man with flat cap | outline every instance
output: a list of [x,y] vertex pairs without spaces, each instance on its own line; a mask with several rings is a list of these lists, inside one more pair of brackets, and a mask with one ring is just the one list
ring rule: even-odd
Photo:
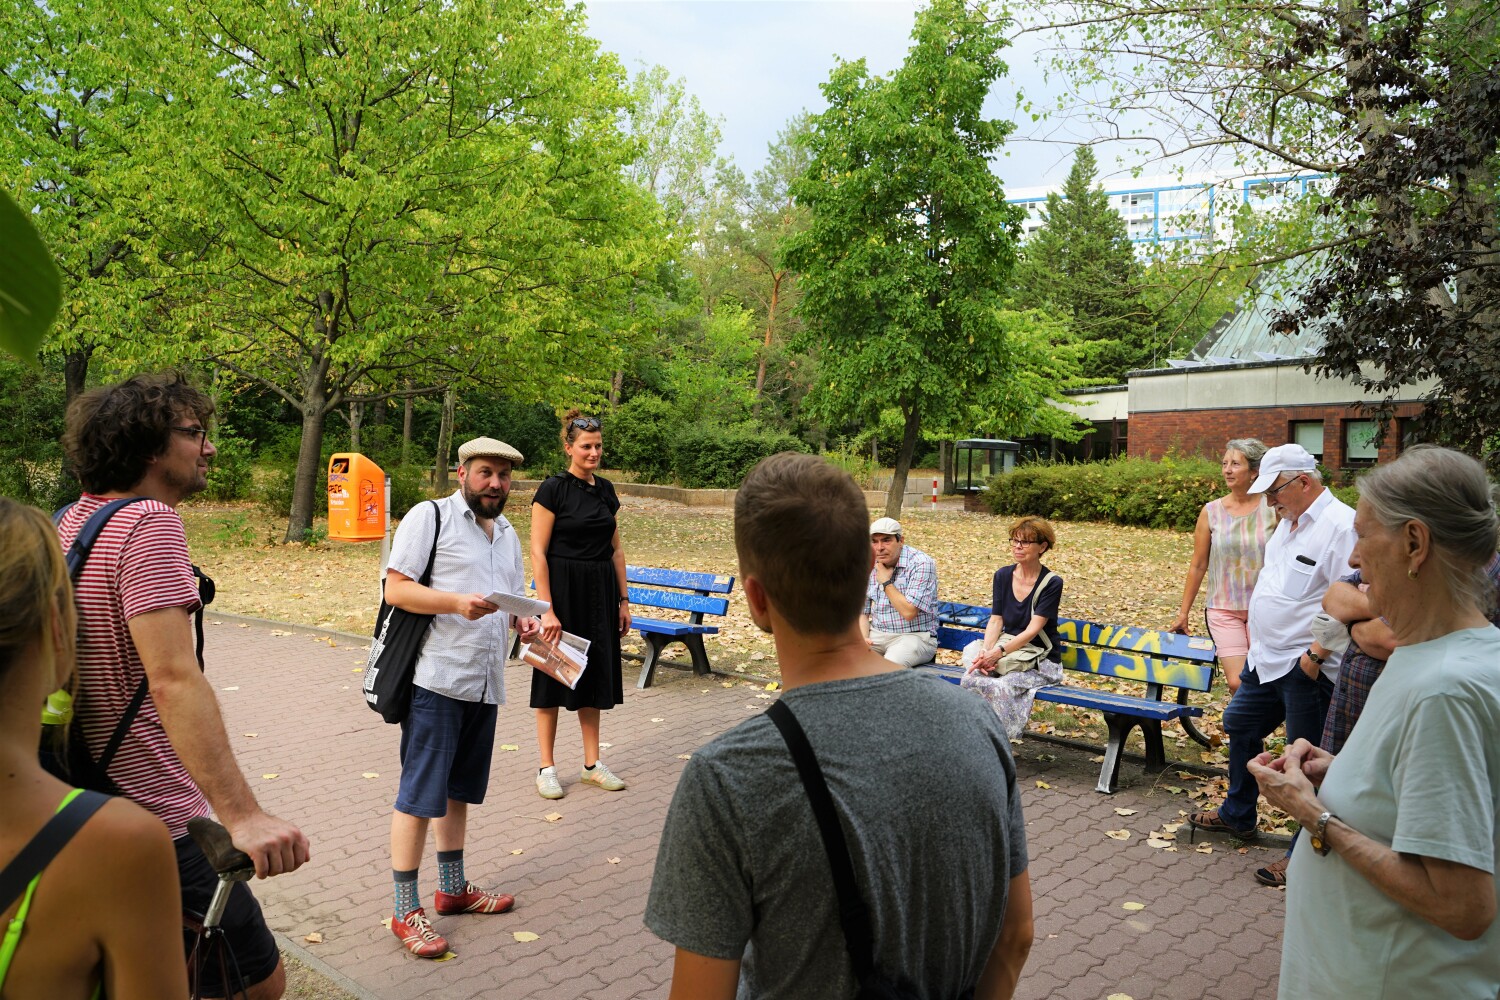
[[[391,928],[404,947],[421,958],[440,958],[449,948],[421,904],[417,880],[430,820],[434,828],[439,876],[434,909],[440,915],[503,913],[513,907],[514,897],[475,886],[465,875],[463,853],[469,806],[483,802],[488,783],[498,705],[505,701],[504,670],[509,648],[511,617],[485,598],[494,593],[521,594],[525,585],[521,545],[513,527],[502,514],[511,488],[512,469],[524,456],[504,442],[481,436],[459,446],[458,490],[447,498],[417,505],[398,525],[386,574],[385,598],[393,606],[434,617],[416,666],[411,711],[401,725],[401,775],[392,823],[391,846],[395,899]],[[524,641],[540,630],[537,619],[515,621]],[[431,586],[418,583],[433,552]]]

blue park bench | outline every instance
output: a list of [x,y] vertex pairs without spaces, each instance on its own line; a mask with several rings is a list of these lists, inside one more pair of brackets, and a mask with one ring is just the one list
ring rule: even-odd
[[[1097,710],[1102,714],[1108,728],[1108,741],[1096,791],[1111,794],[1116,790],[1122,753],[1129,731],[1139,725],[1145,744],[1145,770],[1154,773],[1167,768],[1161,724],[1176,718],[1191,738],[1208,747],[1210,742],[1191,721],[1203,714],[1203,708],[1188,704],[1189,693],[1210,691],[1217,654],[1210,641],[1166,632],[1059,617],[1058,631],[1063,643],[1062,662],[1065,670],[1145,684],[1143,697],[1064,683],[1045,686],[1036,691],[1036,700]],[[940,601],[938,643],[940,649],[961,650],[982,633],[992,611],[987,607]],[[956,685],[962,677],[962,667],[930,663],[929,668]],[[1163,697],[1169,687],[1176,691],[1174,700]]]
[[[689,650],[695,675],[705,675],[712,672],[703,642],[703,636],[719,633],[718,625],[704,624],[704,615],[723,617],[728,607],[727,595],[732,591],[734,580],[732,576],[627,565],[627,580],[633,627],[640,632],[647,645],[637,687],[643,689],[651,685],[662,651],[671,643],[680,642]],[[636,607],[656,608],[687,613],[686,621],[637,616]]]

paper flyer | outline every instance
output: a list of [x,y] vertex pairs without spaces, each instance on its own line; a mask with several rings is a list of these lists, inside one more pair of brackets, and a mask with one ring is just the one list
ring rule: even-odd
[[566,640],[554,644],[538,638],[520,647],[520,657],[523,662],[559,681],[571,689],[575,689],[587,665],[586,654]]

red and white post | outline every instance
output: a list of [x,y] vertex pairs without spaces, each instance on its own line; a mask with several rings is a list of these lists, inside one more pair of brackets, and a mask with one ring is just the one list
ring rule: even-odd
[[932,507],[935,511],[938,503],[939,489],[939,478],[934,478],[932,482],[932,494],[931,499]]

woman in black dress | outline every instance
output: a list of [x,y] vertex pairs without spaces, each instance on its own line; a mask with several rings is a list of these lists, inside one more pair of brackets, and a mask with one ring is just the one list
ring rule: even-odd
[[540,765],[536,783],[541,797],[553,799],[563,796],[553,759],[559,707],[577,713],[583,737],[584,763],[581,780],[613,792],[625,789],[625,783],[599,759],[600,712],[624,701],[619,640],[628,632],[630,623],[624,555],[615,516],[620,506],[611,482],[595,474],[603,453],[599,419],[583,416],[575,408],[563,417],[562,442],[570,463],[568,471],[548,478],[538,487],[533,501],[530,545],[537,596],[553,606],[542,617],[542,637],[555,641],[563,630],[589,640],[588,665],[574,690],[540,671],[533,671],[530,705],[536,710]]

